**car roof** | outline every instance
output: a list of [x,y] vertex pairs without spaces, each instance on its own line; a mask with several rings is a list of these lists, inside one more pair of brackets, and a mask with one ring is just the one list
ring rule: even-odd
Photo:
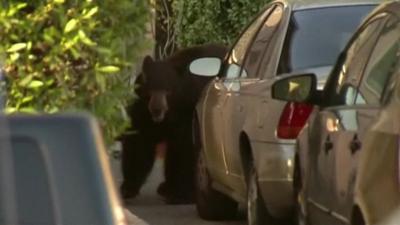
[[288,5],[294,10],[299,10],[315,8],[330,7],[338,6],[351,5],[377,5],[384,2],[388,1],[390,0],[278,0],[275,2],[282,2],[287,5]]

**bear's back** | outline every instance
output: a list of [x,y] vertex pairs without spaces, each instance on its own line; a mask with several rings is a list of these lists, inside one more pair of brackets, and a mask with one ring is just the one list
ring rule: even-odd
[[204,45],[200,45],[183,49],[178,51],[174,54],[166,59],[166,61],[170,62],[173,66],[178,72],[178,74],[183,75],[187,73],[189,65],[192,61],[198,58],[207,57],[217,57],[223,60],[228,50],[225,46],[217,44],[206,44]]
[[214,77],[206,76],[201,76],[190,73],[189,68],[190,63],[194,60],[198,58],[207,57],[217,57],[223,59],[227,53],[228,49],[222,45],[214,44],[208,44],[204,45],[196,46],[184,49],[177,52],[166,60],[173,64],[175,69],[180,77],[181,84],[179,86],[178,95],[179,99],[176,99],[179,105],[189,111],[193,111],[196,104],[203,90],[210,80],[214,79]]

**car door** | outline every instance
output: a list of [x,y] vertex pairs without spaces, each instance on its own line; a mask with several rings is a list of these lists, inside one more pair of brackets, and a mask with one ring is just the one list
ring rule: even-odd
[[382,25],[384,17],[380,17],[373,20],[360,31],[357,39],[353,39],[348,46],[345,54],[343,54],[327,82],[323,95],[325,105],[318,111],[314,121],[311,125],[310,132],[309,167],[310,178],[307,192],[310,218],[313,224],[330,224],[333,220],[331,216],[332,208],[336,198],[335,189],[336,176],[341,176],[335,172],[335,154],[343,149],[343,137],[342,133],[348,130],[354,130],[357,125],[356,113],[354,109],[357,93],[357,89],[361,80],[361,76],[373,46],[375,45],[379,30]]
[[205,155],[208,162],[207,164],[215,180],[219,181],[229,187],[231,179],[228,175],[230,174],[230,170],[227,159],[228,149],[225,144],[227,139],[225,135],[226,125],[235,122],[227,115],[231,114],[232,107],[236,99],[236,94],[240,88],[239,78],[241,74],[241,69],[244,62],[246,51],[265,20],[275,6],[271,5],[254,20],[241,35],[230,51],[225,61],[222,69],[220,75],[209,84],[206,96],[203,104],[202,119],[204,127],[203,130],[203,136]]
[[271,62],[273,57],[272,51],[276,46],[277,38],[283,36],[283,32],[279,32],[284,13],[284,6],[280,2],[271,7],[273,7],[271,11],[251,45],[246,52],[246,56],[239,79],[235,81],[238,85],[238,89],[232,91],[231,98],[226,108],[231,110],[226,112],[225,117],[225,146],[227,146],[228,156],[228,162],[231,174],[236,177],[242,176],[243,172],[243,168],[240,153],[240,134],[243,130],[244,125],[247,113],[253,113],[254,105],[258,105],[258,95],[260,92],[260,77],[263,73],[259,70],[262,64],[267,64],[273,68],[275,64]]
[[399,51],[400,28],[396,18],[390,18],[383,27],[367,63],[364,70],[361,82],[356,94],[355,107],[348,111],[355,118],[348,118],[348,121],[343,120],[344,126],[348,126],[345,131],[340,134],[339,142],[341,146],[335,154],[335,195],[332,213],[341,224],[346,224],[351,220],[352,210],[354,206],[354,186],[356,178],[356,171],[358,167],[358,159],[363,145],[365,134],[369,129],[370,125],[378,115],[381,108],[381,103],[387,86],[397,64],[397,55]]

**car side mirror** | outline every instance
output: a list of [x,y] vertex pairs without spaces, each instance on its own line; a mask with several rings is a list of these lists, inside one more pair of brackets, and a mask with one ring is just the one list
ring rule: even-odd
[[191,62],[189,66],[189,71],[193,74],[201,76],[209,76],[209,77],[218,75],[219,72],[221,68],[222,62],[223,61],[219,58],[215,57],[206,57],[202,58],[199,58]]
[[279,100],[282,100],[291,102],[308,103],[312,97],[316,92],[316,78],[315,74],[299,74],[301,75],[296,75],[288,77],[285,77],[274,82],[272,86],[272,98]]

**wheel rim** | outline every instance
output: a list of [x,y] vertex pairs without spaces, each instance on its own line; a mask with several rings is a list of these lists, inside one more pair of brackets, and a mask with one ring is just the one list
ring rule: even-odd
[[304,194],[302,190],[300,190],[297,194],[296,202],[296,206],[297,222],[298,225],[306,225],[305,221],[305,217],[304,198]]
[[251,225],[257,225],[258,211],[258,205],[257,207],[258,201],[258,188],[256,178],[254,171],[252,171],[251,175],[250,175],[248,187],[247,207],[248,224]]

